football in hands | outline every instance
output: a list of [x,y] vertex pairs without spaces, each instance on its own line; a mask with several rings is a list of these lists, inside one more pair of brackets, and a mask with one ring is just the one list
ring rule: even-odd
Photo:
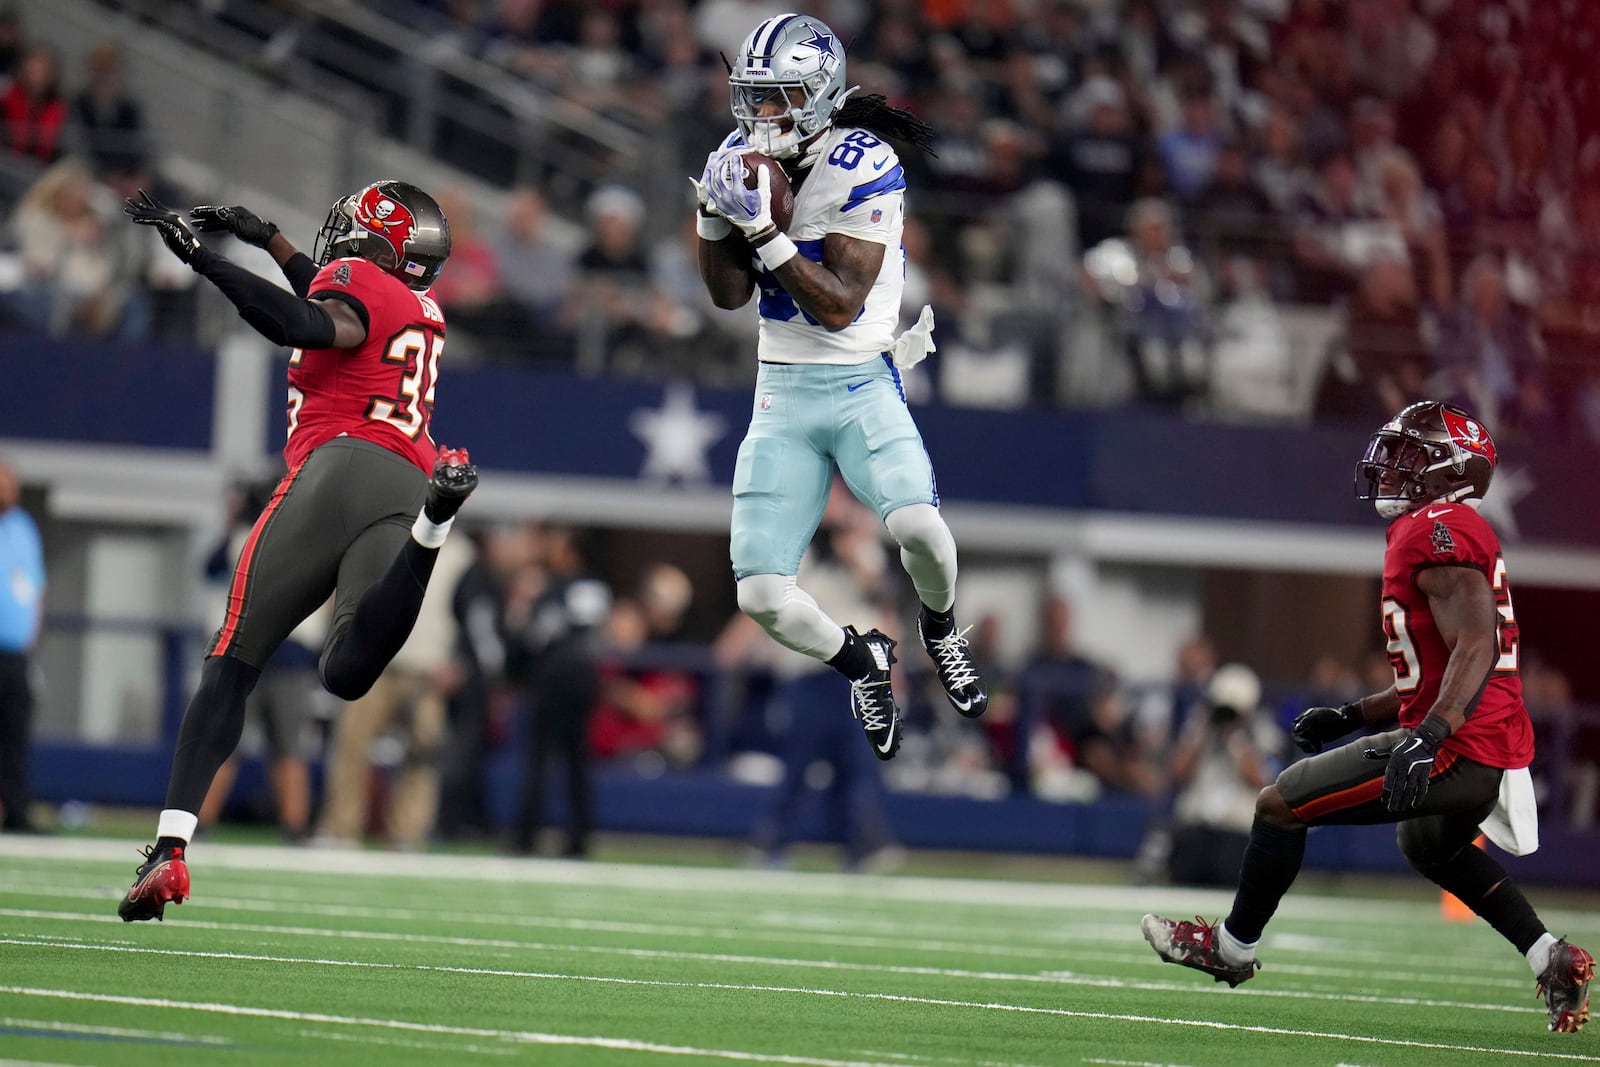
[[780,232],[787,232],[793,216],[794,206],[794,194],[786,172],[776,160],[758,152],[751,151],[743,154],[745,170],[745,187],[751,190],[758,187],[758,169],[764,167],[769,171],[770,210],[775,225]]

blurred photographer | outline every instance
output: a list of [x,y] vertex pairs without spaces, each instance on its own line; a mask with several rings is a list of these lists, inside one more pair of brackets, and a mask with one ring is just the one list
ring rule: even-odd
[[1174,748],[1170,769],[1178,793],[1174,810],[1174,840],[1168,869],[1175,884],[1229,886],[1236,880],[1248,840],[1258,792],[1275,779],[1274,754],[1281,749],[1282,734],[1261,709],[1261,685],[1255,673],[1243,664],[1229,663],[1216,670],[1206,689],[1203,713],[1191,714]]

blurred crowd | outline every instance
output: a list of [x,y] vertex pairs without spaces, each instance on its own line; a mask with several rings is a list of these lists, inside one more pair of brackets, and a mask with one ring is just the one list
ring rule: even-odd
[[[1584,57],[1600,44],[1600,6],[1578,0],[821,0],[801,6],[827,20],[848,47],[849,79],[925,117],[937,128],[936,155],[907,157],[906,321],[932,302],[941,334],[923,395],[975,406],[1147,404],[1193,412],[1372,421],[1423,395],[1462,401],[1512,441],[1535,426],[1600,441],[1600,80]],[[621,158],[577,189],[494,157],[541,148],[462,136],[441,114],[437,145],[469,173],[506,176],[508,192],[493,206],[445,189],[457,247],[438,289],[452,319],[452,352],[464,358],[538,363],[603,373],[746,382],[755,319],[714,311],[697,279],[686,181],[679,214],[653,211],[663,184],[691,174],[731,126],[723,61],[762,18],[785,9],[787,0],[387,0],[378,10],[442,50],[480,58],[573,107],[631,127],[647,146],[648,168]],[[0,25],[6,146],[47,168],[10,216],[14,264],[1,280],[8,319],[24,328],[129,337],[185,320],[149,303],[182,287],[114,217],[116,194],[152,170],[146,117],[120,84],[115,48],[96,49],[69,90],[48,48],[29,44],[14,20]],[[317,15],[290,4],[271,7],[279,23],[234,19],[274,51],[315,50]],[[396,90],[354,70],[348,77],[378,97]],[[228,19],[235,5],[210,5],[198,17]]]

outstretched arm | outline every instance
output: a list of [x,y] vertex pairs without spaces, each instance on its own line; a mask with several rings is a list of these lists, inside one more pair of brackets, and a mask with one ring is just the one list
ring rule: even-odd
[[336,347],[347,348],[360,344],[366,337],[366,327],[354,309],[342,304],[336,309],[331,307],[334,301],[310,301],[282,289],[203,246],[188,224],[178,215],[142,191],[139,199],[125,200],[125,213],[137,224],[154,226],[169,250],[198,273],[210,280],[236,306],[242,319],[275,344],[310,349]]
[[190,216],[195,228],[203,232],[229,232],[243,242],[262,248],[273,257],[298,296],[306,297],[317,272],[317,266],[282,235],[277,226],[242,206],[199,205],[191,209]]

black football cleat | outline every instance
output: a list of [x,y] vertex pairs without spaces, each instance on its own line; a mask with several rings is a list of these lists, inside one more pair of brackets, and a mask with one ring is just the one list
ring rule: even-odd
[[119,905],[118,914],[125,922],[144,921],[153,918],[161,921],[166,903],[180,904],[190,896],[190,880],[182,846],[158,850],[153,846],[147,846],[143,853],[147,860],[136,869],[136,880]]
[[988,698],[971,657],[970,646],[965,636],[966,630],[952,630],[943,637],[931,640],[925,614],[919,611],[917,624],[919,636],[934,665],[939,682],[951,705],[964,717],[977,718],[984,714],[988,705]]
[[440,446],[431,478],[425,510],[430,521],[441,524],[452,518],[479,483],[477,468],[470,461],[468,452],[465,448],[452,449]]
[[901,742],[900,718],[891,687],[891,665],[897,660],[893,653],[896,643],[876,628],[860,635],[850,626],[849,631],[866,644],[872,656],[873,666],[864,677],[851,680],[851,713],[860,720],[875,755],[881,760],[889,760],[896,754]]

